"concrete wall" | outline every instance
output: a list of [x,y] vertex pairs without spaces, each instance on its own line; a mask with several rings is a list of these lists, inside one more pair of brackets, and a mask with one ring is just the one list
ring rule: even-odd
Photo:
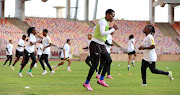
[[[157,56],[157,61],[180,61],[180,54],[173,55],[167,54],[161,54]],[[128,55],[126,54],[111,54],[111,57],[113,61],[128,61]],[[81,53],[80,56],[80,61],[84,61],[88,55],[87,53]],[[143,57],[143,54],[138,54],[136,58],[136,61],[141,61]]]

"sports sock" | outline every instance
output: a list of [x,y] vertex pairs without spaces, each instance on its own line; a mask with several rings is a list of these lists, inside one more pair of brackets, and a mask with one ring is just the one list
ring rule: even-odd
[[68,66],[68,70],[70,70],[70,66]]
[[86,80],[85,84],[87,84],[91,81]]
[[29,71],[30,73],[32,69],[30,67]]
[[59,67],[58,66],[58,64],[54,66],[56,67],[55,68]]
[[130,67],[130,65],[127,66]]
[[104,76],[101,75],[100,78],[100,80],[104,80]]
[[131,61],[134,63],[135,61],[136,60]]
[[22,69],[20,69],[19,72],[20,74],[22,71]]

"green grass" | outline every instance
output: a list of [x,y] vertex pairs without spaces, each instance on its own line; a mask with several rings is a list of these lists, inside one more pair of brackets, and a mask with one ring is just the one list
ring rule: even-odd
[[[23,73],[23,77],[21,78],[16,74],[19,70],[19,62],[16,64],[15,69],[13,72],[10,67],[6,66],[7,67],[3,67],[4,62],[0,61],[0,95],[180,95],[180,62],[157,62],[156,64],[157,68],[166,71],[172,71],[175,80],[171,82],[170,82],[168,77],[163,75],[156,75],[151,73],[149,69],[147,69],[147,82],[148,86],[146,87],[142,87],[140,86],[142,82],[141,78],[141,74],[140,70],[141,62],[136,62],[136,66],[134,67],[131,66],[131,71],[127,71],[127,62],[113,62],[111,68],[111,74],[114,79],[113,80],[105,78],[106,83],[110,85],[111,86],[107,88],[100,85],[96,83],[97,79],[95,77],[95,73],[91,80],[91,87],[92,87],[94,91],[92,92],[88,91],[82,86],[86,79],[88,72],[89,68],[85,63],[80,61],[72,62],[71,69],[72,67],[72,72],[68,72],[62,68],[65,67],[67,70],[67,62],[62,66],[61,66],[57,69],[55,74],[51,76],[49,70],[46,66],[46,68],[48,72],[46,75],[42,76],[41,74],[43,71],[39,63],[37,68],[33,68],[32,73],[35,77],[30,77],[26,74],[29,69],[29,65],[25,67],[22,73]],[[50,64],[53,65],[57,64],[59,62],[51,61]],[[30,87],[30,89],[25,89],[25,85]],[[168,70],[165,68],[169,67],[169,69]],[[122,75],[117,75],[120,73]],[[130,73],[133,75],[128,75]],[[120,66],[117,65],[120,64]]]

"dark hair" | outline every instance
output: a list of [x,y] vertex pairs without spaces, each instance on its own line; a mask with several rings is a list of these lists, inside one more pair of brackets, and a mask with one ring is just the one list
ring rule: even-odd
[[27,33],[29,38],[30,34],[30,32],[31,34],[34,29],[35,31],[35,27],[30,27],[29,29],[28,27]]
[[134,35],[130,35],[129,38],[130,39],[134,38]]
[[26,35],[21,36],[24,38],[26,38]]
[[39,42],[42,43],[42,41]]
[[46,29],[42,30],[47,33],[48,33],[48,30]]
[[114,12],[115,14],[114,10],[110,9],[106,10],[106,14],[105,12],[106,16],[108,13],[111,14]]
[[9,40],[9,42],[11,41],[13,40]]
[[147,25],[147,27],[151,30],[150,33],[153,34],[155,33],[155,29],[154,26],[150,25]]
[[70,40],[71,39],[67,39],[67,44]]

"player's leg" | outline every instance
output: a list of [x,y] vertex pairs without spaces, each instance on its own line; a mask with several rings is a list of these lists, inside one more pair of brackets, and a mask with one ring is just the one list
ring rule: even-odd
[[134,57],[131,63],[134,67],[135,65],[135,60],[137,55],[135,51],[134,50],[134,55],[133,53]]
[[[107,75],[108,73],[107,78],[111,79],[115,79],[113,78],[112,77],[110,73],[111,63],[109,67],[107,70]],[[111,57],[110,54],[111,53],[108,53],[110,57]]]
[[107,53],[103,53],[101,56],[102,59],[105,60],[105,64],[103,68],[103,70],[99,79],[97,82],[97,83],[102,85],[106,87],[108,87],[110,86],[106,84],[104,80],[104,77],[107,71],[110,66],[110,65],[112,62],[112,60],[109,54]]
[[87,56],[87,57],[85,61],[85,62],[89,67],[93,67],[92,66],[90,63],[91,59],[90,56]]
[[45,75],[47,72],[44,65],[43,61],[45,58],[44,54],[43,54],[40,56],[40,60],[39,61],[44,71],[42,74],[43,75]]
[[49,63],[48,58],[48,54],[44,54],[45,58],[44,56],[45,60],[45,64],[46,63],[48,67],[51,72],[51,75],[55,73],[52,69]]
[[141,70],[141,74],[143,83],[142,86],[147,86],[146,79],[146,70],[149,65],[149,63],[143,59],[142,61]]
[[18,50],[16,50],[16,59],[13,64],[12,67],[13,71],[15,69],[13,69],[15,65],[17,62],[17,60],[18,62],[20,58],[20,54]]
[[102,68],[103,68],[105,64],[105,59],[104,61],[101,57],[100,62],[100,64],[98,74],[97,73],[96,78],[100,79],[98,78],[100,78],[100,74],[102,70]]
[[9,66],[11,66],[12,60],[12,55],[10,55],[9,58],[10,59]]
[[63,58],[61,58],[61,63],[57,64],[58,65],[53,66],[53,70],[55,71],[55,69],[59,66],[64,64],[65,59]]
[[130,70],[130,65],[132,54],[128,54],[128,70]]
[[26,73],[30,76],[33,77],[32,72],[31,74],[32,68],[33,68],[36,61],[35,53],[33,52],[34,53],[30,53],[30,56],[32,60],[32,63],[31,63],[29,71]]
[[9,55],[7,55],[7,58],[4,64],[4,67],[9,59]]
[[149,64],[149,67],[152,73],[155,74],[161,74],[166,75],[170,78],[170,82],[172,79],[172,72],[170,73],[171,72],[167,72],[157,69],[156,68],[155,63],[157,62],[152,62],[152,64]]
[[70,68],[71,64],[71,60],[69,58],[65,59],[68,61],[68,66],[67,71],[71,71]]
[[18,73],[19,76],[22,77],[22,71],[26,64],[28,63],[29,59],[29,54],[26,49],[25,51],[24,49],[24,62],[22,64],[20,69]]

